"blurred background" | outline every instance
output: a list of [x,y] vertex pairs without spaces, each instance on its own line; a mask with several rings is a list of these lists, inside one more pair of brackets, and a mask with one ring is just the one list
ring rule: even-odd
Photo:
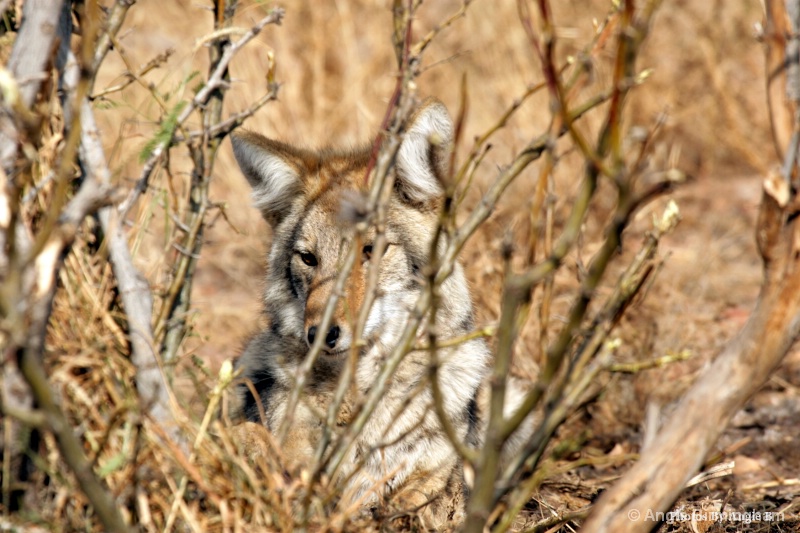
[[[624,126],[650,129],[663,117],[651,166],[680,169],[691,179],[675,193],[684,220],[665,246],[667,261],[640,308],[634,335],[640,355],[692,349],[699,355],[710,355],[729,334],[726,322],[741,322],[738,309],[754,301],[760,274],[751,228],[759,196],[759,176],[776,163],[766,112],[763,55],[755,30],[763,15],[758,1],[708,2],[669,1],[660,7],[637,67],[652,71],[644,84],[631,93]],[[373,140],[394,87],[396,67],[391,41],[391,3],[387,1],[312,1],[287,2],[283,26],[268,26],[233,62],[225,116],[240,111],[267,91],[266,77],[273,54],[280,96],[245,123],[245,127],[287,142],[310,147],[358,145]],[[220,206],[206,235],[194,289],[194,336],[186,346],[213,366],[233,355],[257,325],[269,229],[250,205],[249,187],[237,169],[227,140],[216,164],[211,196]],[[466,76],[468,109],[465,132],[458,150],[462,160],[474,137],[486,131],[527,87],[542,81],[541,66],[519,20],[516,1],[477,1],[434,40],[424,57],[418,95],[439,97],[454,114],[459,106],[461,77]],[[192,86],[192,72],[207,70],[207,51],[195,43],[212,29],[212,13],[202,2],[140,0],[128,15],[119,39],[130,65],[140,66],[169,50],[174,50],[165,66],[145,76],[161,93],[186,97]],[[523,243],[537,170],[535,163],[516,181],[498,209],[463,254],[482,324],[497,319],[501,281],[498,248],[508,230]],[[98,114],[119,183],[129,188],[140,172],[138,156],[162,114],[142,87],[136,84],[98,100]],[[546,130],[550,116],[547,92],[540,91],[527,100],[505,128],[496,135],[466,202],[468,207],[521,147]],[[161,258],[166,247],[157,214],[168,207],[169,187],[186,188],[186,176],[159,173],[133,221],[146,227],[136,257],[156,289],[165,275]],[[604,20],[610,8],[609,2],[576,0],[553,2],[559,58],[576,57],[591,41],[594,25]],[[554,200],[557,216],[568,207],[582,173],[580,158],[564,149],[555,170]],[[418,39],[461,8],[459,1],[424,2],[413,27]],[[612,57],[602,51],[592,60],[591,77],[574,99],[576,103],[587,100],[609,84]],[[557,282],[555,324],[567,304],[581,258],[577,258]],[[118,54],[110,53],[98,78],[97,89],[117,84],[126,69]],[[531,323],[516,362],[531,373],[539,354]],[[237,24],[246,29],[265,14],[268,4],[243,2]],[[582,119],[578,127],[592,138],[596,133],[605,109],[601,108]],[[592,218],[601,228],[614,197],[600,195]],[[639,214],[630,233],[647,229],[652,214],[664,207],[661,201]],[[593,249],[593,227],[588,227],[582,252],[587,258]],[[170,153],[173,163],[187,156],[179,148]],[[637,248],[637,237],[625,239],[626,251]]]

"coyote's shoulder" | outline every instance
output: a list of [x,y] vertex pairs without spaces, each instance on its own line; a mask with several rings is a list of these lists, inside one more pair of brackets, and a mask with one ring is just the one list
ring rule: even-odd
[[[393,353],[426,282],[424,275],[432,250],[442,250],[447,244],[438,229],[453,127],[445,106],[429,99],[412,115],[396,156],[393,187],[380,226],[357,235],[354,221],[370,217],[361,211],[371,184],[364,182],[372,156],[371,147],[349,151],[299,149],[248,131],[232,137],[236,159],[252,187],[255,204],[273,229],[264,300],[267,327],[252,339],[237,362],[259,395],[255,398],[246,386],[241,388],[244,414],[250,421],[262,421],[273,432],[286,420],[288,400],[299,370],[313,342],[321,337],[322,349],[292,416],[284,449],[288,455],[308,465],[320,442],[325,416],[351,353],[357,353],[353,391],[344,401],[335,423],[346,426],[350,421],[350,407],[371,390],[389,356]],[[340,472],[346,482],[343,499],[376,502],[388,495],[410,506],[428,504],[428,518],[439,523],[459,512],[465,489],[460,461],[435,412],[429,379],[431,362],[428,350],[411,351],[394,370],[381,398],[352,448]],[[444,411],[458,439],[474,447],[479,443],[479,389],[489,370],[489,352],[483,339],[474,339],[437,352],[438,376]],[[440,288],[435,324],[430,324],[430,315],[417,330],[416,342],[425,341],[427,328],[435,328],[438,340],[456,339],[474,331],[474,320],[470,295],[462,269],[458,264]],[[347,253],[357,238],[360,254],[323,332],[323,315]],[[354,338],[358,315],[366,298],[372,264],[377,266],[371,305],[359,339]]]

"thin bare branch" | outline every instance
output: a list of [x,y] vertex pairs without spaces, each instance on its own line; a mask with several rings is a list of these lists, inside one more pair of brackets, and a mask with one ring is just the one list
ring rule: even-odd
[[[742,330],[732,339],[686,394],[650,446],[644,450],[640,459],[610,490],[603,494],[583,528],[587,532],[616,531],[623,527],[628,531],[649,531],[653,524],[647,520],[648,513],[664,511],[670,506],[702,464],[710,449],[732,417],[769,376],[785,355],[800,332],[800,303],[793,296],[800,288],[797,247],[798,219],[787,216],[787,210],[793,210],[796,192],[788,191],[795,169],[796,150],[784,146],[784,176],[767,176],[757,226],[757,240],[764,264],[764,278],[756,306]],[[771,2],[767,12],[767,18],[778,17],[767,26],[782,23],[787,3]],[[784,66],[793,63],[786,76],[799,74],[797,53],[790,56],[787,44]],[[800,6],[796,0],[790,0],[792,5],[791,13],[800,14]],[[800,24],[800,20],[790,17],[794,35]],[[791,99],[785,104],[793,110],[798,102]],[[795,120],[792,138],[796,138],[798,124]]]
[[135,4],[136,0],[117,0],[108,15],[102,32],[99,36],[95,47],[92,65],[92,72],[96,73],[112,46],[112,37],[116,36],[120,29],[125,19],[128,10]]
[[[204,105],[212,95],[216,91],[225,83],[225,78],[230,62],[239,50],[259,34],[264,27],[269,24],[275,24],[280,25],[285,12],[282,8],[273,8],[269,13],[253,26],[238,40],[226,47],[224,52],[217,63],[204,86],[196,93],[194,97],[183,109],[177,118],[176,124],[182,126],[195,110]],[[119,207],[120,212],[124,218],[137,199],[147,188],[150,176],[167,148],[174,142],[174,136],[169,139],[158,143],[145,163],[135,186],[127,198]]]

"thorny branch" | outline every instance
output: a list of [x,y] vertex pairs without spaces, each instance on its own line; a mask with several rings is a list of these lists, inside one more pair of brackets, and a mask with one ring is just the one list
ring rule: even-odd
[[[109,530],[124,531],[127,527],[106,487],[96,476],[84,454],[83,445],[73,432],[49,385],[43,362],[44,338],[55,291],[57,274],[84,218],[110,202],[110,189],[107,183],[100,183],[94,174],[88,176],[72,199],[67,203],[67,186],[72,162],[80,145],[84,157],[88,149],[83,145],[89,135],[98,133],[90,130],[91,109],[82,107],[90,85],[87,71],[79,72],[78,61],[69,49],[71,22],[69,5],[56,3],[47,8],[38,5],[39,12],[24,21],[35,32],[46,30],[48,25],[37,27],[43,17],[57,17],[59,46],[57,60],[65,93],[62,103],[68,131],[67,140],[60,154],[61,160],[56,176],[55,189],[46,218],[34,242],[21,255],[15,247],[18,243],[12,240],[8,252],[8,272],[4,272],[4,294],[13,298],[12,308],[4,305],[3,329],[14,331],[11,350],[17,352],[21,370],[36,402],[44,414],[46,429],[53,432],[62,455],[104,526]],[[23,292],[25,267],[33,265],[36,285]],[[86,61],[86,52],[92,50],[92,25],[87,22],[85,28],[86,36],[81,60]],[[35,46],[28,39],[36,39],[38,35],[20,31],[15,47]],[[15,231],[14,226],[5,227],[7,237]],[[9,310],[24,310],[25,318]],[[36,88],[29,97],[36,96]]]
[[[226,84],[225,77],[229,64],[238,51],[259,34],[264,27],[269,24],[280,25],[285,12],[282,8],[273,8],[271,11],[237,40],[229,45],[219,59],[204,86],[199,90],[191,101],[186,105],[177,118],[176,124],[180,126],[189,118],[196,109],[203,106],[213,94]],[[174,142],[174,137],[158,143],[154,148],[150,156],[145,163],[138,179],[135,187],[119,208],[123,218],[135,203],[140,195],[146,190],[150,176],[165,150]]]
[[[598,501],[583,528],[587,532],[612,532],[624,527],[628,531],[649,531],[653,525],[645,519],[647,512],[662,512],[669,508],[698,469],[731,418],[751,395],[762,386],[794,343],[800,331],[800,305],[796,297],[800,284],[797,218],[793,216],[798,204],[796,187],[790,187],[797,175],[797,157],[798,121],[786,119],[797,112],[800,94],[794,91],[800,85],[800,71],[795,45],[773,35],[767,40],[768,78],[772,124],[776,142],[789,142],[790,146],[778,146],[778,152],[785,154],[781,172],[766,176],[756,231],[756,239],[764,266],[762,285],[755,307],[745,325],[690,388],[652,442],[642,453],[638,462]],[[766,4],[767,29],[785,28],[788,35],[796,35],[800,22],[796,17],[800,12],[800,4],[795,0],[774,0]],[[789,97],[782,102],[772,97],[783,89]],[[643,512],[639,520],[631,520],[636,512]]]
[[[376,236],[364,304],[355,318],[353,351],[324,418],[328,425],[308,483],[323,482],[336,472],[382,396],[396,368],[411,350],[428,350],[431,363],[427,380],[417,390],[432,386],[435,411],[452,442],[467,462],[477,467],[479,481],[470,506],[477,523],[467,527],[483,529],[498,498],[506,493],[510,508],[518,509],[542,479],[531,474],[542,458],[550,436],[566,417],[584,401],[596,375],[610,368],[608,335],[649,275],[658,239],[654,231],[587,329],[588,306],[620,242],[622,233],[635,209],[668,187],[667,182],[643,193],[633,189],[633,173],[622,161],[621,112],[627,91],[642,80],[633,71],[637,35],[620,31],[613,86],[577,106],[571,101],[585,70],[578,64],[570,81],[561,79],[572,64],[556,69],[554,27],[546,0],[539,3],[544,29],[538,37],[530,23],[531,41],[542,59],[545,83],[530,86],[480,138],[447,185],[449,211],[443,212],[436,229],[427,284],[398,343],[369,393],[357,403],[352,423],[337,436],[334,427],[337,413],[352,391],[353,375],[367,317],[376,294],[378,262],[386,245],[384,231],[387,199],[393,186],[391,170],[413,102],[421,56],[440,30],[461,17],[471,1],[465,0],[458,11],[416,44],[411,41],[411,25],[419,2],[396,0],[395,33],[400,69],[396,90],[387,111],[368,178],[371,188],[362,219],[357,220],[357,235],[346,255],[319,328],[326,330],[344,286],[361,268],[357,260],[366,227],[375,225]],[[271,80],[266,94],[245,110],[222,121],[220,101],[227,86],[227,67],[234,53],[267,24],[280,22],[283,12],[276,9],[247,32],[224,27],[231,19],[218,11],[214,33],[200,42],[209,46],[211,61],[208,82],[179,113],[174,133],[159,142],[144,165],[136,186],[119,208],[103,207],[99,214],[128,323],[133,361],[137,369],[137,388],[156,421],[170,418],[168,390],[156,358],[162,344],[167,354],[175,354],[185,332],[193,270],[200,249],[209,202],[206,190],[219,141],[263,104],[276,97],[278,85]],[[449,426],[437,377],[440,350],[479,336],[493,335],[493,327],[456,339],[437,339],[435,329],[438,295],[464,245],[497,206],[508,187],[530,164],[546,155],[548,160],[541,174],[535,212],[543,208],[557,162],[556,142],[567,136],[587,160],[587,171],[575,205],[558,240],[546,235],[542,252],[532,241],[523,273],[511,269],[511,248],[507,249],[507,269],[494,378],[488,451],[466,449]],[[551,279],[578,242],[599,179],[610,178],[618,188],[618,207],[600,252],[594,257],[572,309],[568,325],[550,346],[545,374],[522,408],[509,420],[503,419],[504,387],[516,339],[520,308],[530,303],[533,288]],[[187,218],[174,220],[185,232],[174,246],[183,252],[176,256],[174,275],[153,330],[151,289],[133,265],[122,222],[148,185],[151,174],[174,143],[186,143],[195,166]],[[108,169],[87,97],[92,82],[86,80],[74,100],[74,122],[84,125],[78,140],[84,178],[78,191],[36,246],[38,266],[58,266],[59,249],[49,247],[50,238],[70,242],[85,216],[108,204],[113,196]],[[545,88],[549,91],[557,113],[546,132],[530,141],[499,173],[480,202],[459,226],[454,213],[489,148],[489,140],[531,95]],[[546,397],[549,401],[541,426],[520,457],[497,478],[497,452],[522,419]],[[193,466],[210,424],[210,415],[222,389],[215,391],[190,456],[181,463],[189,472],[176,488],[167,520],[168,531],[185,510],[184,498],[190,478],[204,491],[208,486]],[[131,2],[116,1],[91,58],[81,62],[92,65],[91,80],[107,51],[118,45],[114,37]],[[582,115],[607,103],[606,124],[595,147],[574,125]],[[299,372],[288,412],[301,400],[304,384],[325,339],[320,335]],[[29,420],[59,426],[45,404]],[[624,31],[633,27],[630,1],[619,14]],[[580,512],[537,523],[539,530],[578,517]],[[304,527],[315,503],[307,491],[301,513]],[[191,132],[185,125],[193,112],[202,116],[202,128]],[[134,71],[129,67],[129,81],[142,77],[150,66]],[[53,179],[57,185],[67,182],[66,166]],[[510,527],[507,519],[493,525],[498,532]],[[211,503],[225,509],[229,502],[210,497]],[[78,462],[70,463],[79,476],[86,470]],[[126,81],[95,96],[123,89]],[[233,8],[235,3],[216,2],[216,8]],[[104,493],[90,500],[102,508]],[[436,247],[440,236],[446,244],[440,254]],[[608,35],[599,31],[592,46]],[[465,113],[458,113],[459,132]],[[244,34],[232,45],[227,39]],[[550,217],[545,229],[555,230]],[[510,488],[522,478],[518,491]]]
[[[644,35],[652,9],[645,11],[634,27],[632,2],[626,2],[621,9],[619,38],[611,97],[605,122],[595,151],[577,130],[554,61],[555,36],[548,1],[539,0],[539,11],[542,21],[541,44],[536,36],[524,2],[519,3],[522,20],[534,48],[542,62],[544,75],[556,114],[587,161],[585,177],[569,218],[560,236],[553,245],[549,257],[520,274],[509,273],[506,277],[490,403],[489,423],[482,453],[477,465],[475,488],[469,502],[467,531],[479,531],[498,500],[505,492],[511,479],[525,461],[533,468],[549,438],[576,403],[560,400],[561,391],[566,382],[554,382],[567,354],[573,349],[576,337],[597,287],[613,255],[619,247],[621,235],[635,209],[650,195],[635,199],[632,195],[632,174],[624,169],[621,149],[620,112],[625,93],[633,86],[635,47]],[[505,400],[505,382],[517,333],[515,327],[518,310],[529,300],[531,288],[552,275],[575,245],[601,175],[612,177],[618,188],[617,210],[603,246],[593,260],[564,327],[549,349],[539,379],[516,412],[507,421],[503,415]],[[503,444],[537,406],[549,387],[551,396],[544,418],[525,450],[508,469],[498,491],[495,483],[500,451]],[[610,169],[604,161],[609,152],[613,161]],[[587,360],[596,354],[596,349],[583,353]],[[586,377],[586,373],[573,374],[568,368],[566,376]],[[633,42],[630,35],[638,36],[638,40]],[[600,338],[607,336],[610,328]]]
[[[58,280],[65,259],[86,217],[97,213],[127,321],[132,362],[136,370],[136,387],[143,410],[160,426],[155,428],[171,447],[180,442],[170,391],[160,368],[152,328],[152,296],[148,283],[135,267],[122,223],[125,211],[110,206],[117,198],[89,98],[97,70],[115,41],[115,37],[133,0],[118,0],[110,10],[101,32],[99,4],[88,1],[77,9],[82,37],[77,53],[71,52],[71,2],[25,1],[25,15],[12,52],[9,72],[3,69],[0,79],[4,95],[2,125],[2,187],[0,193],[2,208],[2,250],[0,266],[3,351],[3,395],[0,410],[15,420],[52,433],[66,463],[106,531],[124,531],[128,528],[112,495],[94,471],[96,463],[85,458],[83,442],[75,434],[49,383],[43,359],[47,329]],[[268,23],[279,23],[284,12],[276,8],[231,46],[220,46],[208,84],[199,91],[181,119],[185,121],[192,109],[203,107],[205,119],[202,133],[192,132],[191,139],[202,135],[206,144],[217,146],[223,136],[276,94],[277,86],[270,78],[270,91],[246,110],[222,122],[219,92],[226,85],[225,72],[230,59]],[[56,170],[38,188],[32,184],[30,163],[18,154],[18,142],[37,144],[42,115],[32,107],[42,84],[51,74],[44,70],[54,51],[64,120],[65,139],[58,148]],[[38,409],[21,408],[7,400],[6,391],[11,384],[16,361],[29,387]],[[48,195],[34,234],[29,229],[28,213],[22,211],[21,198],[28,186],[34,195]],[[13,450],[4,448],[3,475],[3,503],[5,511],[9,502],[10,460]],[[203,175],[207,182],[214,156],[195,151],[208,170]],[[9,419],[4,424],[4,447],[11,441]],[[74,178],[75,161],[80,162],[80,174]],[[158,60],[141,72],[157,67]],[[228,21],[234,11],[225,12]],[[70,187],[76,190],[70,199]]]
[[[457,256],[468,239],[492,211],[507,187],[530,163],[539,158],[546,148],[550,136],[541,136],[531,142],[498,177],[464,223],[454,231],[443,254],[438,258],[432,258],[433,264],[429,266],[435,273],[434,283],[437,287],[452,273]],[[327,470],[330,475],[338,468],[356,437],[361,431],[383,395],[393,373],[411,349],[419,328],[423,321],[428,322],[428,313],[431,308],[431,291],[424,291],[419,297],[397,345],[387,360],[374,384],[357,414],[346,429],[334,450],[329,461]],[[576,120],[585,112],[606,100],[601,97],[592,101],[590,105],[580,106],[570,115],[570,121]],[[473,150],[473,157],[478,157],[481,151]],[[566,128],[559,132],[560,136],[568,132]],[[488,139],[492,129],[484,137]],[[514,110],[520,105],[515,102]]]
[[[380,134],[373,147],[373,157],[367,169],[366,179],[371,185],[364,212],[373,215],[377,231],[364,299],[355,323],[352,349],[326,418],[332,421],[339,410],[352,383],[358,352],[364,342],[362,337],[369,311],[375,299],[378,276],[378,263],[387,244],[383,229],[385,218],[385,207],[392,189],[393,177],[390,172],[402,140],[402,134],[413,105],[413,91],[409,90],[409,85],[413,79],[409,49],[411,30],[412,12],[399,9],[395,6],[395,28],[403,27],[399,61],[403,67],[398,77],[395,89],[384,118]],[[319,328],[324,332],[332,319],[338,297],[351,274],[360,250],[361,235],[359,233],[350,245],[350,249],[336,281],[336,286],[326,306]],[[361,430],[347,435],[342,435],[335,444],[334,452],[328,454],[326,460],[318,461],[312,479],[317,479],[326,469],[329,475],[336,471]],[[323,340],[319,335],[300,369],[286,412],[291,413],[303,389],[306,380],[322,348]],[[317,457],[321,459],[330,441],[330,429],[326,429],[317,450]],[[367,231],[369,218],[357,226],[360,232]],[[290,421],[290,416],[285,419],[280,435],[284,435]],[[363,410],[363,404],[356,407]]]
[[[204,136],[201,143],[191,143],[187,145],[193,162],[192,182],[190,192],[188,220],[183,221],[183,225],[190,228],[180,246],[187,253],[179,253],[174,269],[175,276],[164,300],[156,325],[157,339],[164,335],[164,361],[174,361],[186,331],[187,316],[189,312],[193,276],[202,245],[206,213],[209,207],[208,192],[213,165],[220,142],[220,138]],[[204,130],[220,122],[222,113],[223,86],[228,84],[230,75],[227,70],[222,70],[220,88],[210,93],[206,104],[201,110],[201,118]],[[215,33],[230,28],[237,1],[228,3],[221,2],[215,3]],[[224,56],[227,41],[215,39],[209,47],[211,77]]]

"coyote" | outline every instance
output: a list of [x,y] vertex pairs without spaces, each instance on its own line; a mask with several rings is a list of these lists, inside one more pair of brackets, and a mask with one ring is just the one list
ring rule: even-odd
[[[249,131],[232,136],[235,158],[252,187],[255,204],[273,230],[264,298],[267,327],[253,337],[236,363],[260,395],[256,399],[245,385],[240,388],[241,410],[250,422],[263,422],[269,430],[276,431],[286,417],[287,403],[300,366],[317,336],[324,336],[324,346],[292,415],[290,428],[283,448],[289,458],[301,464],[311,464],[325,424],[323,419],[354,344],[352,327],[365,295],[375,233],[374,227],[363,237],[360,262],[340,298],[327,331],[319,331],[322,315],[355,230],[341,210],[369,190],[364,180],[371,157],[370,147],[351,151],[299,149]],[[437,527],[449,520],[462,520],[467,488],[461,463],[433,408],[433,394],[428,384],[429,351],[411,351],[394,372],[386,390],[343,464],[344,497],[373,507],[385,499],[408,508],[422,508],[429,527]],[[444,197],[443,179],[447,176],[453,125],[445,106],[430,98],[411,116],[396,157],[392,195],[386,210],[384,233],[388,244],[379,262],[376,295],[365,325],[354,375],[355,394],[364,396],[374,384],[384,362],[396,345],[425,282],[424,273]],[[438,351],[440,362],[438,373],[444,409],[458,438],[470,447],[480,446],[482,414],[488,394],[485,384],[492,360],[485,340],[475,339]],[[474,331],[474,318],[470,294],[462,268],[458,265],[441,287],[435,326],[439,340],[454,339]],[[351,398],[347,396],[336,423],[345,427],[350,421]],[[426,339],[421,327],[417,341]]]

